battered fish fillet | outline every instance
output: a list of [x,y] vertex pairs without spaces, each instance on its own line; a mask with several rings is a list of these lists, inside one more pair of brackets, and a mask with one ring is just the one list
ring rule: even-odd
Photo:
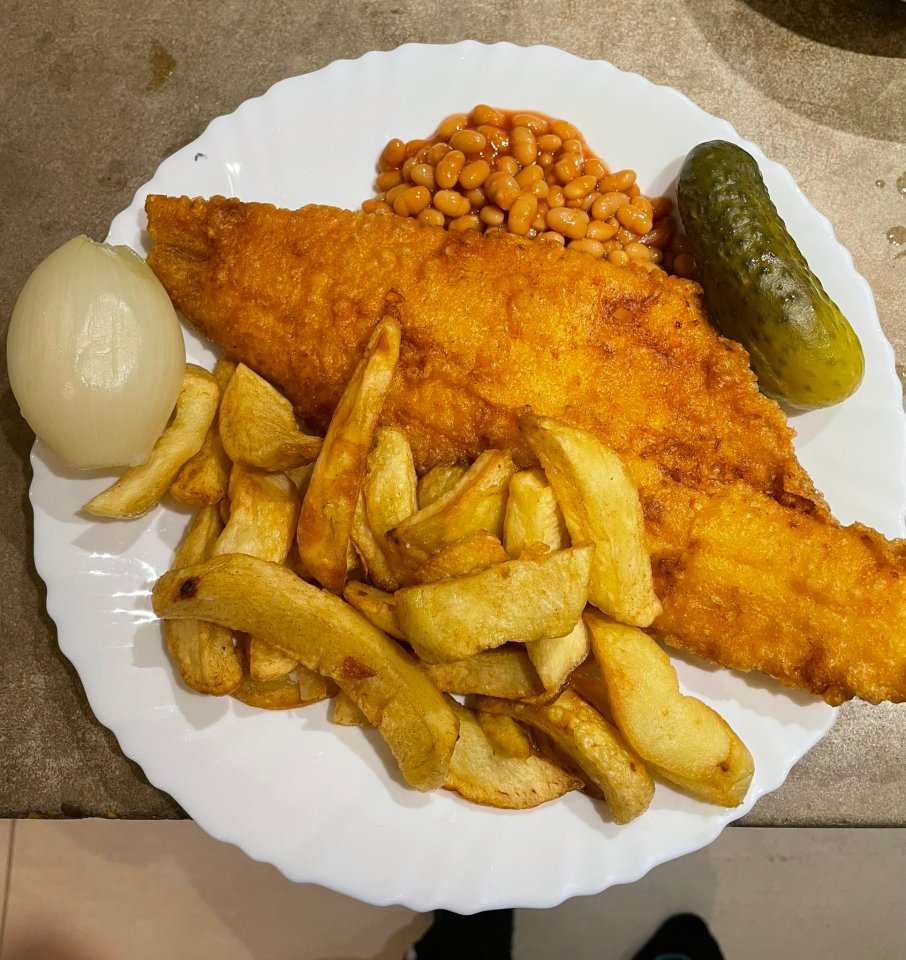
[[721,337],[706,320],[697,284],[651,276],[639,268],[621,268],[560,247],[502,235],[453,234],[405,219],[313,206],[295,212],[220,198],[204,200],[150,196],[146,205],[153,246],[148,261],[185,317],[234,359],[243,361],[284,391],[308,425],[323,431],[377,319],[388,311],[399,318],[403,332],[399,366],[385,406],[382,422],[399,426],[409,435],[419,469],[447,460],[473,458],[489,447],[509,448],[522,464],[533,460],[517,429],[517,417],[527,409],[589,430],[625,457],[640,489],[657,592],[665,609],[652,629],[668,643],[731,668],[763,671],[790,686],[808,689],[834,705],[854,696],[873,702],[906,700],[906,547],[860,525],[840,527],[794,455],[791,431],[779,406],[758,392],[744,348]]

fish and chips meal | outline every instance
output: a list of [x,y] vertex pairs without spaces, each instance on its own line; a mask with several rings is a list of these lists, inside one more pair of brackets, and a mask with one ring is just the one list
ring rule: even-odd
[[[376,195],[355,212],[317,205],[293,211],[226,198],[148,196],[149,267],[182,317],[223,351],[212,373],[186,364],[172,419],[143,457],[84,507],[94,517],[131,519],[171,496],[196,508],[169,571],[155,583],[152,599],[171,659],[188,689],[266,709],[293,709],[329,699],[332,723],[374,726],[415,789],[446,788],[475,803],[511,809],[530,808],[577,790],[604,801],[614,822],[626,823],[645,813],[658,778],[703,801],[728,807],[742,804],[754,774],[753,758],[736,732],[709,705],[684,693],[662,643],[734,670],[756,670],[827,700],[906,701],[906,546],[859,524],[841,526],[796,458],[786,416],[759,387],[806,407],[838,402],[857,388],[863,370],[858,340],[802,261],[774,271],[798,297],[798,313],[772,313],[772,293],[735,251],[718,264],[719,232],[700,242],[705,175],[717,223],[729,202],[712,178],[744,161],[726,143],[681,175],[682,235],[668,199],[643,197],[631,170],[612,173],[569,122],[482,106],[448,118],[426,140],[391,140],[380,156]],[[699,287],[724,270],[765,314],[763,327],[729,340],[708,319],[717,294]],[[754,187],[748,248],[796,250]],[[808,308],[834,335],[818,336],[813,369],[802,319]],[[759,372],[781,355],[780,374]]]

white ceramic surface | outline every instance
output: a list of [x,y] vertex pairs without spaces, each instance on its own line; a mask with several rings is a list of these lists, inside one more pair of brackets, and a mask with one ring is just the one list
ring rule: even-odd
[[[756,776],[746,804],[732,812],[700,803],[660,783],[650,811],[629,826],[614,827],[602,805],[575,794],[532,811],[502,812],[474,806],[443,790],[426,796],[404,786],[388,753],[374,732],[331,726],[322,705],[289,713],[256,712],[233,700],[204,698],[180,687],[166,658],[149,599],[151,586],[168,565],[189,514],[170,504],[135,522],[98,523],[79,514],[79,507],[110,480],[102,475],[73,475],[38,443],[33,452],[36,567],[48,586],[48,608],[58,627],[59,645],[78,670],[93,710],[154,784],[169,792],[205,830],[276,866],[293,880],[316,882],[376,904],[400,903],[421,911],[443,906],[463,913],[503,906],[543,907],[639,878],[655,865],[701,847],[783,781],[792,765],[830,728],[835,714],[828,706],[755,677],[745,677],[675,656],[683,688],[716,707],[744,738],[756,760]],[[800,456],[842,521],[863,520],[889,535],[903,535],[904,422],[892,350],[882,335],[871,294],[826,220],[806,200],[787,171],[680,94],[604,63],[585,61],[555,49],[464,43],[448,46],[411,45],[334,64],[314,74],[288,79],[211,124],[200,138],[165,161],[111,227],[109,240],[146,252],[143,201],[148,192],[197,195],[225,194],[292,207],[319,201],[353,208],[371,193],[375,159],[388,138],[428,135],[444,115],[484,102],[508,108],[531,108],[572,120],[613,168],[633,167],[647,194],[669,191],[688,148],[703,140],[722,138],[742,143],[758,159],[776,204],[807,257],[856,328],[866,349],[865,384],[844,406],[795,418]],[[210,365],[210,350],[187,333],[189,359]]]

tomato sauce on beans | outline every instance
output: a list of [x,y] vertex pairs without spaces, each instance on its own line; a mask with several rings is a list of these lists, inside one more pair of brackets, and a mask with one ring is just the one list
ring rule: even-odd
[[435,133],[427,139],[390,140],[380,155],[375,186],[377,195],[361,204],[365,212],[413,217],[423,224],[457,231],[502,232],[559,244],[618,265],[634,263],[645,268],[695,278],[695,266],[683,236],[678,232],[670,197],[647,198],[640,192],[633,169],[613,171],[592,151],[579,130],[570,122],[531,111],[510,111],[479,104],[468,113],[452,114],[440,122]]

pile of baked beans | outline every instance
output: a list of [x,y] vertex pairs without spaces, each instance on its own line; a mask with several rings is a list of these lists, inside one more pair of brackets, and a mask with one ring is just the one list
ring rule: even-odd
[[620,265],[634,263],[647,268],[694,279],[696,268],[685,237],[677,231],[670,197],[649,198],[641,194],[634,170],[610,171],[605,163],[591,151],[578,129],[571,123],[528,112],[510,112],[479,104],[469,113],[453,114],[442,121],[429,139],[391,139],[382,152],[375,184],[378,195],[361,204],[364,211],[418,218],[421,223],[457,231],[505,232],[556,243]]

